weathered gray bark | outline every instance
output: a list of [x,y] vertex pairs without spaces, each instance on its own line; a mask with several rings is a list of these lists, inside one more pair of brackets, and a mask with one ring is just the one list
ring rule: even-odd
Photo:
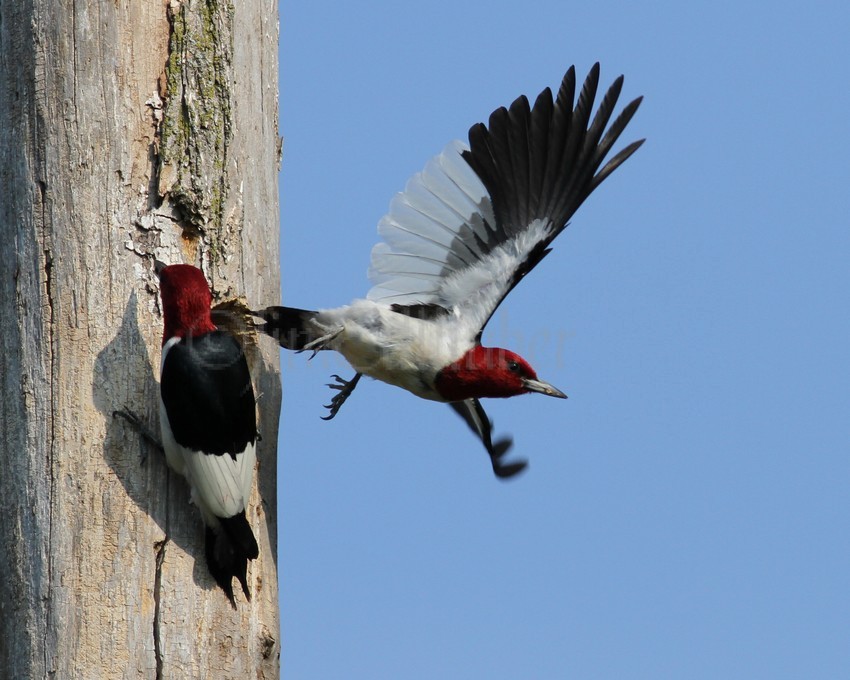
[[253,602],[238,598],[235,612],[208,574],[203,553],[203,527],[182,480],[171,475],[152,449],[144,466],[139,463],[146,444],[111,412],[126,406],[157,427],[157,385],[162,327],[150,257],[202,266],[218,299],[242,295],[253,305],[278,297],[277,5],[270,0],[0,0],[0,276],[0,651],[0,678],[60,677],[273,678],[279,676],[279,634],[276,553],[276,434],[280,397],[277,350],[271,343],[247,343],[259,402],[260,442],[256,489],[248,513],[262,552],[248,569]]

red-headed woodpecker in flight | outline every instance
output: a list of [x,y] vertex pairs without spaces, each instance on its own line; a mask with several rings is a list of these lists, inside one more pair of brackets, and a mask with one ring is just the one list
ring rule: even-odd
[[629,143],[603,166],[603,162],[639,106],[641,97],[629,103],[609,126],[624,80],[617,77],[591,117],[599,79],[599,65],[595,64],[586,79],[576,102],[575,69],[568,69],[555,99],[547,87],[531,106],[523,95],[508,108],[496,109],[486,126],[480,123],[469,129],[469,145],[451,143],[408,183],[404,191],[395,197],[377,229],[384,241],[373,248],[369,275],[374,284],[366,297],[347,306],[315,312],[283,307],[269,307],[255,313],[266,321],[260,328],[277,339],[283,347],[295,350],[336,350],[358,371],[350,382],[335,376],[338,393],[328,407],[332,418],[364,374],[403,388],[422,398],[449,403],[478,435],[486,447],[496,476],[509,477],[524,469],[526,461],[506,463],[502,460],[511,440],[491,441],[491,424],[479,401],[486,397],[508,397],[533,392],[564,398],[565,394],[539,378],[527,361],[509,350],[481,346],[483,328],[507,294],[550,252],[552,243],[584,200],[644,142]]
[[234,337],[216,328],[210,316],[211,293],[203,273],[193,266],[181,264],[167,266],[157,263],[164,317],[164,328],[162,354],[160,415],[163,445],[170,467],[186,478],[190,486],[192,501],[200,510],[206,525],[206,560],[211,574],[235,607],[232,579],[237,578],[246,597],[250,600],[247,578],[247,561],[258,557],[258,546],[245,514],[253,479],[257,433],[254,393],[247,363],[241,347]]

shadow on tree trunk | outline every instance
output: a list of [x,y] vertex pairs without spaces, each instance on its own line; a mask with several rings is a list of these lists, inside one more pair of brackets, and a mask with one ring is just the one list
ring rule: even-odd
[[102,450],[105,460],[123,486],[127,494],[145,514],[155,522],[164,536],[150,546],[150,587],[154,588],[159,553],[166,538],[194,558],[193,581],[205,591],[216,591],[215,583],[208,571],[204,559],[203,522],[196,508],[191,504],[187,485],[169,470],[163,455],[122,419],[113,417],[114,411],[126,409],[135,413],[153,434],[159,436],[159,385],[152,370],[159,357],[150,357],[139,326],[137,296],[133,292],[125,308],[121,325],[114,337],[98,355],[95,364],[95,378],[92,388],[94,405],[103,415],[107,424]]

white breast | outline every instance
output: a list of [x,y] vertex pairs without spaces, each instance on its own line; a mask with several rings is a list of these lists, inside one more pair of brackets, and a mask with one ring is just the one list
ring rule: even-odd
[[443,401],[433,388],[434,378],[439,370],[461,357],[470,347],[467,331],[460,338],[451,316],[438,320],[424,320],[393,312],[387,305],[367,300],[357,300],[349,306],[321,311],[314,321],[325,335],[341,329],[340,334],[330,341],[328,347],[341,353],[356,371],[382,381],[405,389],[422,398]]

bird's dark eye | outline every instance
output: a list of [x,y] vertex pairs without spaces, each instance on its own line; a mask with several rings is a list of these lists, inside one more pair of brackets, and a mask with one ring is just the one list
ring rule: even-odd
[[511,360],[512,361],[508,361],[507,366],[508,370],[515,373],[519,372],[520,368],[520,367],[517,361]]

